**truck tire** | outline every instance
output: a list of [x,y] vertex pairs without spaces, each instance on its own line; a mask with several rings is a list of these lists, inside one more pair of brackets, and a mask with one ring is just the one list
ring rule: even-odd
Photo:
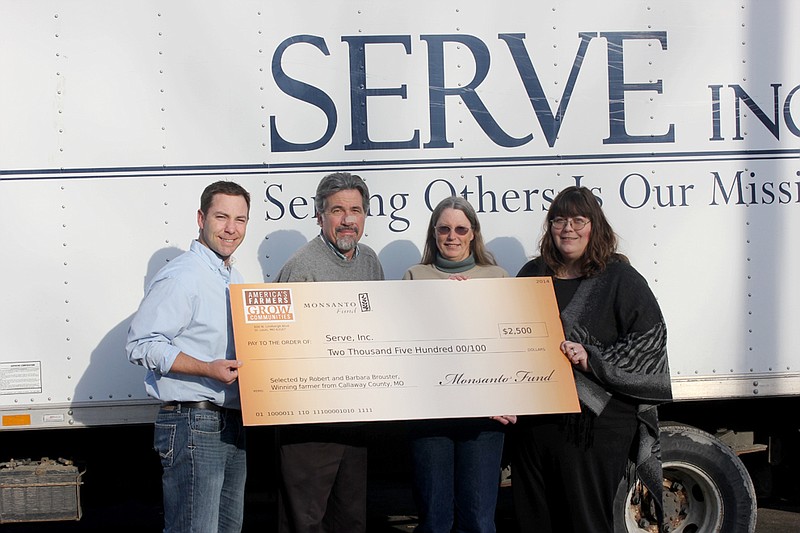
[[[714,532],[727,533],[754,532],[756,521],[756,499],[754,487],[747,471],[743,464],[730,448],[711,435],[694,427],[670,422],[661,423],[660,432],[664,478],[664,532],[677,533],[707,533]],[[647,495],[639,502],[632,501],[635,490],[628,490],[623,479],[615,501],[615,533],[632,533],[636,532],[659,533],[653,517],[654,509],[652,499]]]

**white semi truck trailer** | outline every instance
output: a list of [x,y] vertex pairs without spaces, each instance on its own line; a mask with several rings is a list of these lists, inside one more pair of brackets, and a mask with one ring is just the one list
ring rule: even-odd
[[[653,0],[512,2],[351,0],[276,2],[7,0],[0,3],[0,223],[3,253],[0,263],[0,440],[55,429],[115,426],[135,428],[152,422],[157,405],[144,394],[142,370],[128,363],[123,350],[127,326],[142,297],[144,283],[194,238],[199,193],[211,180],[232,179],[247,187],[253,198],[248,237],[235,254],[247,282],[271,281],[287,257],[315,235],[314,188],[324,174],[341,169],[364,176],[372,192],[365,241],[377,250],[388,277],[396,279],[419,259],[430,209],[445,195],[463,195],[478,209],[490,250],[512,275],[536,252],[546,208],[559,190],[575,183],[592,188],[621,238],[621,249],[650,283],[668,323],[674,403],[661,409],[667,516],[672,531],[752,531],[756,519],[754,483],[737,455],[756,451],[774,466],[796,455],[782,445],[797,438],[800,389],[800,356],[797,351],[800,247],[795,233],[800,224],[800,5],[792,0]],[[647,506],[620,498],[619,531],[650,531]],[[59,439],[49,439],[50,456],[59,456]]]

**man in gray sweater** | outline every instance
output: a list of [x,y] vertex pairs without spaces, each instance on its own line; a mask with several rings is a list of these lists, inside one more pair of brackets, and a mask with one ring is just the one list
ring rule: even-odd
[[[280,429],[281,485],[279,515],[280,533],[306,533],[322,531],[333,533],[364,533],[366,528],[367,453],[364,424],[320,424],[287,426]],[[370,198],[367,186],[359,176],[346,173],[333,173],[323,178],[316,189],[315,204],[320,234],[296,252],[286,263],[276,277],[278,282],[357,281],[384,279],[384,272],[375,251],[358,241],[363,234]]]

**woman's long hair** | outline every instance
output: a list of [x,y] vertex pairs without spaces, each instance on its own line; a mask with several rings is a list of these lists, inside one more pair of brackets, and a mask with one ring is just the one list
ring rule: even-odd
[[580,275],[589,277],[601,273],[610,261],[618,261],[629,262],[624,255],[617,253],[617,237],[606,218],[598,201],[590,190],[585,187],[570,186],[561,191],[552,202],[547,214],[540,243],[540,253],[547,266],[554,272],[558,273],[566,266],[564,259],[555,244],[551,230],[551,221],[557,217],[572,218],[580,216],[588,218],[591,222],[591,232],[587,247],[577,264]]
[[483,241],[480,225],[476,212],[467,200],[459,196],[452,196],[442,200],[434,209],[431,215],[426,235],[426,239],[421,264],[431,264],[435,262],[438,251],[435,230],[435,226],[445,209],[451,208],[463,211],[471,226],[474,237],[470,246],[470,251],[474,258],[477,265],[497,265],[493,255],[487,250]]

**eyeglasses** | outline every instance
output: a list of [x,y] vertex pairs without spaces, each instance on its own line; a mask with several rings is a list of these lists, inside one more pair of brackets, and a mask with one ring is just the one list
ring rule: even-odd
[[557,217],[549,221],[552,227],[557,230],[561,230],[565,228],[568,223],[570,223],[573,229],[577,231],[582,229],[591,222],[590,219],[582,217],[568,218],[561,217]]
[[443,225],[441,226],[437,226],[434,228],[436,233],[441,236],[445,236],[449,235],[452,230],[459,236],[466,236],[471,229],[472,228],[464,226],[457,226],[453,228]]

